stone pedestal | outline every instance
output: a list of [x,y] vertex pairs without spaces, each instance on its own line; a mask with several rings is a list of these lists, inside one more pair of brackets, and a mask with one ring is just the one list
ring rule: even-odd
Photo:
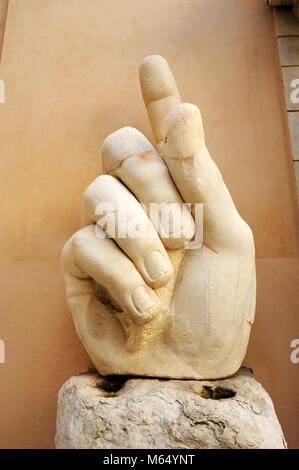
[[123,449],[130,448],[157,449],[162,448],[173,449],[242,448],[287,448],[271,399],[264,389],[253,377],[249,369],[241,368],[238,373],[229,379],[211,381],[175,380],[123,377],[102,377],[96,372],[88,372],[70,378],[59,391],[58,400],[56,447],[60,449],[72,448],[79,449]]

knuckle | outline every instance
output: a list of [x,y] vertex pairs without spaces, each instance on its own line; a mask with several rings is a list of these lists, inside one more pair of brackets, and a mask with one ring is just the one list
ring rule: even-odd
[[101,199],[108,199],[110,189],[117,179],[109,175],[104,174],[97,177],[86,189],[83,194],[83,198],[81,210],[83,215],[84,219],[92,221],[94,220],[97,205]]
[[86,189],[83,194],[83,201],[88,201],[92,200],[99,195],[104,187],[110,184],[112,184],[110,183],[116,179],[113,176],[104,174],[99,176],[86,188]]

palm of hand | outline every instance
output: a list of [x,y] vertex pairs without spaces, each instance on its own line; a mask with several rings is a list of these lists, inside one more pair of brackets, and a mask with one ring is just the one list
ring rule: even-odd
[[[99,176],[86,190],[82,206],[82,228],[65,245],[62,258],[66,284],[68,302],[78,334],[99,372],[103,374],[125,374],[185,378],[220,378],[233,374],[241,364],[245,354],[255,310],[255,272],[254,245],[251,230],[239,215],[217,168],[206,149],[199,110],[193,105],[181,104],[175,83],[166,62],[160,56],[150,56],[141,63],[141,84],[144,98],[162,159],[143,135],[131,128],[124,128],[110,135],[103,144],[103,162],[108,175]],[[108,201],[114,212],[123,203],[127,222],[138,221],[137,225],[147,227],[148,238],[134,238],[125,233],[125,237],[113,235],[114,240],[100,237],[97,227],[111,234],[104,210]],[[167,204],[173,221],[180,221],[173,226],[174,237],[161,238],[161,226],[147,216],[140,203],[148,210],[151,202]],[[193,204],[202,203],[203,243],[199,249],[185,249],[185,244],[194,236],[194,221],[182,201]],[[176,232],[178,226],[184,226],[184,234]]]

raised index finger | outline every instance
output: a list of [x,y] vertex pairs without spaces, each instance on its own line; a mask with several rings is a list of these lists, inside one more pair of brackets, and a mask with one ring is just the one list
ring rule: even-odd
[[179,92],[175,80],[166,60],[162,57],[158,55],[153,55],[145,57],[139,66],[140,81],[143,98],[147,109],[153,133],[159,146],[159,144],[162,139],[164,122],[168,113],[173,107],[181,102]]

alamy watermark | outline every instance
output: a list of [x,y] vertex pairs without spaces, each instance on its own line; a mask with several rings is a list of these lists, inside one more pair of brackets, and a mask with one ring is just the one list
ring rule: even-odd
[[5,363],[5,344],[3,340],[0,340],[0,363]]
[[290,347],[293,348],[293,351],[291,352],[290,359],[293,364],[298,364],[299,362],[299,339],[293,339],[290,344]]
[[[185,243],[185,249],[197,249],[202,246],[203,238],[203,204],[201,203],[151,203],[146,207],[143,203],[141,206],[148,217],[144,216],[135,200],[121,202],[116,206],[108,202],[103,201],[97,204],[95,212],[98,219],[95,228],[97,238],[105,238],[105,237],[118,239],[125,238],[136,239],[140,238],[147,239],[156,238],[158,232],[162,240],[165,239],[175,239],[192,240]],[[194,226],[193,220],[195,223],[195,231]]]
[[293,79],[290,84],[291,89],[292,88],[296,88],[291,92],[290,96],[290,99],[293,104],[295,104],[299,103],[299,79]]
[[0,103],[5,103],[5,85],[3,80],[0,80]]

